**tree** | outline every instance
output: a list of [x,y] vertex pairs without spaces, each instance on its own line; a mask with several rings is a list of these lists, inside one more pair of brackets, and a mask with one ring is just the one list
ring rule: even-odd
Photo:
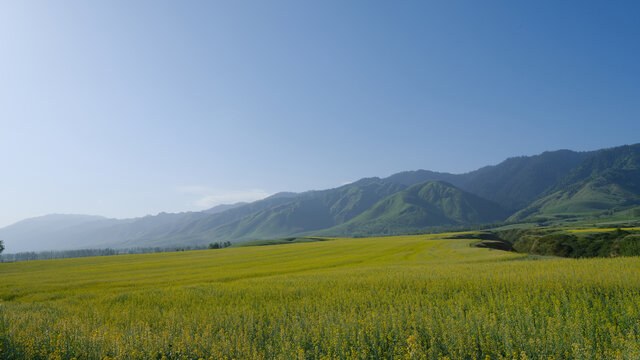
[[0,254],[2,253],[5,248],[3,241],[4,240],[0,240]]

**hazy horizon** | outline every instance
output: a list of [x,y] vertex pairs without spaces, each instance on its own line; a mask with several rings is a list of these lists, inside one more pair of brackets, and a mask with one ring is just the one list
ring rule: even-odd
[[420,169],[460,174],[513,157],[563,149],[586,151],[639,142],[640,119],[640,58],[638,6],[637,2],[561,4],[553,2],[487,4],[351,2],[298,3],[291,1],[248,3],[63,2],[24,1],[0,3],[0,42],[4,50],[0,62],[0,160],[4,171],[0,196],[0,228],[30,217],[54,213],[97,215],[122,219],[166,212],[199,211],[221,204],[256,200],[281,191],[302,191],[331,188],[363,178]]
[[[266,198],[281,192],[291,192],[287,190],[284,190],[271,193],[260,193],[259,190],[250,190],[245,193],[227,193],[220,196],[213,195],[205,196],[194,202],[195,210],[179,210],[175,211],[163,210],[153,213],[149,213],[127,216],[116,215],[110,216],[100,214],[82,213],[60,213],[54,212],[35,215],[20,219],[5,225],[0,224],[0,228],[17,223],[24,220],[52,215],[84,215],[108,218],[113,219],[120,219],[139,218],[147,216],[154,216],[163,213],[197,212],[207,210],[220,205],[232,205],[242,203],[248,203]],[[385,178],[396,173],[381,175],[364,176],[357,179],[326,188],[308,189],[294,192],[299,193],[307,191],[325,190],[350,184],[361,179],[374,177]],[[181,191],[185,192],[206,193],[208,189],[196,186],[196,187],[181,189]],[[462,174],[479,169],[486,166],[493,166],[499,163],[493,164],[486,164],[468,171],[453,173],[450,174]],[[437,170],[425,169],[408,169],[399,172],[407,171],[428,170],[438,172]],[[510,156],[509,158],[515,157],[540,155],[541,153],[533,154]],[[545,150],[544,152],[564,150],[577,151],[570,149]],[[589,150],[579,150],[582,151],[593,151],[601,149],[591,149]],[[632,145],[634,144],[621,144],[617,146]],[[505,158],[503,161],[509,159]]]

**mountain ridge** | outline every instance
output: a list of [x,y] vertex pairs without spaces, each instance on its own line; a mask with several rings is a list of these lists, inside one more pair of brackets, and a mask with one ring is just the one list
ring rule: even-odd
[[[585,215],[640,205],[640,144],[584,152],[565,150],[547,151],[537,155],[511,157],[495,165],[490,165],[462,174],[443,173],[426,170],[403,171],[383,178],[369,177],[331,189],[306,191],[301,193],[281,192],[256,202],[221,205],[200,212],[166,213],[130,219],[112,219],[79,215],[52,215],[48,218],[38,220],[28,219],[0,229],[0,238],[6,242],[8,252],[91,247],[145,247],[206,244],[210,242],[256,240],[304,234],[309,235],[325,233],[329,230],[341,236],[354,235],[353,229],[379,229],[379,233],[393,232],[426,231],[430,226],[467,225],[477,222],[469,217],[457,222],[442,207],[443,199],[407,195],[406,191],[413,186],[435,181],[440,189],[447,193],[449,201],[465,201],[472,195],[482,200],[476,203],[482,211],[490,214],[483,221],[497,221],[507,218],[512,222],[544,217]],[[411,212],[395,211],[401,208],[411,208],[414,213],[440,220],[433,222],[410,221],[404,218]],[[378,206],[386,209],[380,223],[387,223],[386,227],[372,225],[371,209]],[[389,198],[396,205],[385,207],[378,203]],[[408,224],[403,228],[395,225],[404,223]],[[48,223],[45,219],[58,220]],[[359,220],[367,223],[358,225]]]
[[433,226],[454,226],[483,223],[504,220],[507,215],[507,211],[494,202],[464,191],[447,182],[435,180],[431,180],[416,184],[406,189],[393,194],[383,199],[357,217],[334,228],[326,230],[320,234],[336,235],[346,232],[354,235],[363,236],[370,234],[393,234],[404,231],[414,232],[423,231]]

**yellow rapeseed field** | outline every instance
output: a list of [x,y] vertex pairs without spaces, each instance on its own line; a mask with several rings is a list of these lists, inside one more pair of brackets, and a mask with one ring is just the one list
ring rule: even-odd
[[524,255],[472,247],[473,240],[442,240],[440,235],[335,240],[321,242],[170,253],[69,259],[0,264],[0,359],[431,359],[640,359],[640,258],[586,259],[535,259]]

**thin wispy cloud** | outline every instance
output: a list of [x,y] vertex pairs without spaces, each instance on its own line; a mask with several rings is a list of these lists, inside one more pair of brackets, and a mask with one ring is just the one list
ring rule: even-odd
[[260,189],[240,189],[228,190],[216,189],[211,187],[196,185],[190,186],[183,186],[178,189],[179,192],[192,195],[197,199],[190,202],[190,205],[200,209],[206,209],[217,205],[226,204],[231,204],[239,202],[250,202],[266,198],[272,194]]

